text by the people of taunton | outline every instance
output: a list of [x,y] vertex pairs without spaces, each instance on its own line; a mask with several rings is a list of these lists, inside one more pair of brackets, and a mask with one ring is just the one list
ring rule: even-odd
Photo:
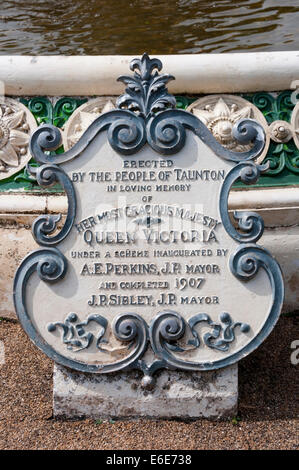
[[147,160],[131,161],[123,160],[123,169],[112,171],[103,171],[73,172],[71,178],[73,183],[97,183],[103,185],[105,190],[109,192],[130,193],[169,192],[190,192],[192,182],[216,182],[223,181],[225,177],[225,170],[221,169],[199,169],[201,170],[176,168],[172,160]]

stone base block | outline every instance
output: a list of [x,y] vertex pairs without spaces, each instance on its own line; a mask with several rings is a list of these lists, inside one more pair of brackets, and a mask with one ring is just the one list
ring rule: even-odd
[[218,371],[204,372],[198,373],[170,371],[163,370],[156,374],[156,385],[153,391],[146,391],[141,388],[141,374],[137,371],[123,372],[115,374],[98,375],[79,373],[55,364],[54,369],[54,398],[53,402],[54,416],[68,418],[81,417],[104,418],[131,418],[146,417],[160,419],[174,418],[189,419],[201,418],[220,419],[228,418],[237,414],[238,391],[238,366],[234,365]]

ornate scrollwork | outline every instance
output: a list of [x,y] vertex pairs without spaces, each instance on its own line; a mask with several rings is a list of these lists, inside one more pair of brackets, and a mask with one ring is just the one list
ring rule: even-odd
[[[58,281],[64,278],[66,271],[67,267],[67,263],[66,259],[59,250],[51,249],[49,248],[48,250],[44,250],[40,252],[33,252],[31,258],[29,254],[28,261],[32,259],[34,263],[36,259],[36,255],[40,254],[40,255],[37,261],[36,269],[37,273],[41,280],[46,282],[53,283]],[[32,264],[32,270],[34,267]],[[27,258],[24,259],[27,260]]]
[[[205,322],[213,328],[212,332],[204,333],[203,338],[204,343],[207,347],[221,351],[227,351],[230,345],[235,339],[235,329],[239,326],[241,333],[245,334],[250,331],[250,326],[242,322],[234,322],[228,313],[224,312],[220,315],[220,324],[214,323],[207,314],[199,314],[193,317],[186,322],[178,313],[171,311],[162,312],[153,320],[150,326],[150,337],[151,345],[157,357],[164,361],[164,366],[186,370],[211,370],[230,365],[237,361],[257,348],[271,332],[277,322],[283,302],[284,292],[282,275],[279,265],[267,251],[254,244],[241,244],[230,260],[230,268],[234,276],[243,281],[252,280],[261,268],[265,270],[269,278],[272,289],[272,304],[266,321],[257,335],[242,348],[228,357],[208,363],[187,361],[173,354],[185,352],[199,347],[201,342],[195,326],[200,323]],[[193,348],[182,348],[175,342],[183,337],[187,324],[194,338],[187,342]]]
[[254,244],[241,244],[232,256],[230,260],[230,268],[233,275],[238,279],[244,282],[251,280],[256,275],[260,268],[264,269],[268,276],[272,290],[272,305],[265,324],[264,325],[256,338],[260,338],[258,345],[266,338],[273,328],[278,319],[282,306],[284,295],[284,287],[282,273],[280,267],[276,261],[267,250]]
[[213,328],[212,332],[208,332],[203,335],[203,341],[206,346],[210,348],[225,352],[228,351],[231,344],[235,339],[235,330],[238,326],[243,334],[250,331],[250,327],[248,324],[241,322],[234,322],[231,317],[227,312],[222,312],[219,317],[220,323],[216,323],[206,314],[199,314],[191,318],[188,322],[188,324],[195,339],[193,340],[189,340],[188,344],[193,344],[196,348],[200,346],[200,339],[196,330],[195,331],[195,326],[200,323],[206,323]]
[[[150,390],[154,385],[153,375],[158,369],[163,368],[190,370],[212,370],[232,364],[256,348],[267,336],[274,326],[278,318],[283,300],[283,287],[281,271],[277,263],[268,252],[253,244],[240,245],[230,261],[231,272],[242,281],[252,279],[261,268],[265,269],[269,278],[273,293],[273,301],[267,320],[256,337],[251,340],[245,347],[229,356],[211,363],[187,361],[173,354],[191,351],[201,346],[201,340],[195,328],[199,323],[205,323],[212,328],[212,332],[206,332],[203,336],[203,342],[206,347],[224,352],[228,351],[229,347],[236,339],[235,331],[238,326],[243,334],[250,332],[250,326],[242,322],[234,322],[228,313],[224,312],[220,315],[220,323],[215,323],[206,313],[201,313],[190,318],[187,323],[181,315],[172,311],[164,311],[157,315],[152,321],[149,327],[141,317],[133,313],[122,314],[115,318],[112,327],[115,337],[122,342],[127,342],[130,353],[126,358],[111,364],[99,365],[83,363],[78,359],[72,360],[63,355],[58,353],[41,338],[27,312],[25,295],[27,282],[32,273],[36,270],[42,281],[49,282],[55,282],[64,277],[67,265],[65,257],[55,248],[49,248],[34,252],[25,259],[16,273],[14,285],[14,298],[17,314],[24,328],[37,346],[58,363],[80,371],[100,373],[106,373],[129,368],[136,368],[142,370],[144,374],[142,382],[143,387]],[[78,322],[77,314],[70,314],[64,323],[59,322],[48,324],[48,331],[52,334],[59,326],[62,330],[62,340],[74,353],[88,348],[94,339],[94,335],[84,331],[89,322],[94,321],[100,325],[100,330],[96,337],[96,347],[102,351],[103,338],[107,327],[107,322],[104,317],[97,315],[91,315],[83,322]],[[147,348],[149,339],[152,348],[157,358],[149,366],[141,359]],[[178,343],[184,336],[187,326],[194,338],[189,340],[187,348],[182,348]]]
[[[260,175],[268,167],[256,165],[251,161],[262,153],[265,142],[265,131],[256,121],[247,118],[237,122],[232,129],[233,135],[245,150],[237,152],[222,146],[204,124],[195,115],[175,108],[175,99],[167,92],[166,85],[173,77],[158,74],[162,67],[161,61],[144,55],[141,60],[136,59],[130,64],[135,76],[119,78],[127,85],[126,93],[117,100],[118,109],[108,111],[95,119],[73,147],[64,153],[54,155],[50,152],[61,145],[61,132],[52,125],[43,125],[32,135],[30,147],[37,162],[43,164],[38,168],[29,168],[41,186],[49,186],[59,182],[67,192],[69,208],[65,223],[61,230],[55,235],[60,216],[42,215],[33,223],[33,233],[37,242],[45,248],[32,253],[23,261],[16,274],[14,284],[14,300],[17,314],[25,330],[37,346],[56,362],[79,371],[98,373],[106,373],[133,368],[143,371],[142,387],[149,389],[153,387],[153,374],[159,369],[164,368],[194,371],[218,369],[234,363],[256,348],[267,336],[276,323],[283,300],[283,283],[279,266],[269,253],[254,244],[262,235],[264,227],[263,220],[259,215],[249,212],[235,212],[234,216],[238,223],[238,230],[233,226],[228,213],[228,196],[232,184],[239,179],[247,184],[255,183]],[[122,155],[132,155],[138,152],[147,142],[155,151],[167,156],[178,152],[185,146],[186,130],[191,131],[217,155],[223,159],[237,164],[227,175],[221,189],[220,200],[220,214],[225,230],[238,243],[242,243],[230,260],[230,268],[233,275],[241,281],[252,280],[261,268],[265,270],[269,278],[273,293],[273,300],[269,315],[261,329],[255,337],[251,337],[251,328],[249,324],[233,319],[229,313],[223,311],[216,322],[210,315],[201,312],[186,321],[178,312],[168,311],[160,312],[148,325],[142,317],[134,313],[123,313],[114,318],[110,330],[106,317],[96,314],[89,315],[82,322],[76,313],[70,313],[64,321],[53,321],[47,325],[46,338],[42,336],[27,311],[26,300],[26,285],[31,275],[36,272],[42,282],[55,282],[64,277],[67,269],[67,260],[58,249],[47,247],[63,241],[72,228],[76,209],[76,200],[73,185],[59,165],[78,157],[102,131],[107,131],[107,138],[112,148]],[[116,352],[116,361],[109,363],[80,359],[89,347],[101,353],[107,352],[105,334],[109,331],[114,342],[121,343],[122,352]],[[186,352],[192,358],[192,351],[200,348],[206,348],[217,351],[216,361],[210,362],[186,360]],[[47,340],[60,330],[62,343],[56,350]],[[145,218],[133,221],[137,224],[149,226],[160,223],[160,219]],[[155,356],[151,363],[146,362],[149,356],[143,357],[150,344]],[[239,334],[243,337],[249,333],[244,346],[238,347]],[[204,325],[204,333],[200,336],[198,329]],[[69,350],[67,354],[57,352],[64,349]],[[92,331],[87,330],[91,322],[93,327]]]
[[138,368],[138,361],[144,354],[148,345],[148,328],[146,323],[143,318],[136,314],[132,313],[126,313],[118,316],[114,319],[112,327],[114,334],[118,340],[128,342],[134,341],[135,345],[133,349],[131,343],[129,346],[131,353],[128,357],[121,361],[116,363],[117,369],[118,370],[129,367],[132,368]]
[[118,108],[123,109],[127,109],[138,113],[139,116],[146,119],[155,114],[170,108],[175,108],[176,104],[176,100],[174,96],[168,93],[166,85],[170,80],[174,80],[173,76],[166,74],[158,75],[162,68],[162,62],[158,59],[151,59],[145,52],[141,59],[133,59],[130,65],[130,69],[134,72],[134,76],[122,76],[117,79],[127,85],[126,92],[118,98],[116,103]]
[[[147,125],[147,137],[149,145],[156,151],[165,155],[171,155],[176,153],[184,147],[186,139],[186,132],[185,127],[192,129],[196,122],[191,119],[184,111],[180,117],[181,110],[173,110],[170,112],[166,111],[150,119]],[[183,122],[180,118],[184,118]]]
[[[141,368],[137,361],[145,354],[148,344],[148,328],[146,323],[139,315],[132,313],[123,314],[115,318],[112,327],[113,333],[119,341],[129,343],[128,349],[129,353],[125,358],[110,364],[87,364],[83,361],[70,359],[59,353],[49,344],[43,338],[31,320],[27,310],[26,295],[26,285],[31,275],[36,271],[41,280],[45,282],[56,282],[65,276],[67,268],[67,261],[63,254],[56,248],[45,248],[31,253],[23,260],[16,273],[14,281],[14,302],[17,315],[24,329],[37,347],[56,362],[79,371],[98,373],[107,373],[129,368]],[[98,348],[104,342],[103,338],[107,325],[106,319],[98,315],[90,315],[86,321],[77,323],[75,329],[73,324],[77,322],[77,315],[72,313],[64,322],[53,322],[48,325],[48,332],[53,333],[59,326],[63,332],[62,340],[75,352],[85,349],[90,345],[93,337],[87,333],[84,328],[93,320],[100,325],[101,329],[96,339]]]
[[59,322],[49,323],[47,327],[49,332],[55,332],[59,327],[62,331],[62,342],[67,345],[67,349],[77,352],[88,348],[92,343],[95,336],[90,332],[86,332],[85,328],[89,323],[94,322],[100,326],[99,331],[96,337],[96,348],[103,352],[107,352],[99,345],[107,341],[103,338],[108,324],[107,319],[99,315],[95,314],[89,315],[86,321],[80,322],[76,313],[70,313],[66,318],[64,322]]
[[108,140],[111,146],[115,151],[124,155],[131,155],[136,152],[143,147],[146,141],[145,131],[143,122],[137,118],[135,114],[129,116],[124,114],[123,119],[118,119],[113,121],[109,127],[108,132]]
[[[45,154],[44,156],[43,152],[47,152],[56,150],[60,146],[62,142],[62,138],[60,130],[52,124],[42,124],[34,133],[31,138],[30,143],[30,149],[31,153],[39,163],[52,163],[56,156]],[[39,158],[38,151],[35,155],[35,153],[38,149],[40,152],[41,158]]]
[[251,160],[259,156],[263,149],[265,144],[265,134],[262,126],[252,119],[244,119],[235,124],[233,128],[233,132],[235,139],[244,144],[252,143],[252,148],[244,152],[234,152],[228,149],[224,148],[202,122],[195,116],[182,110],[167,110],[149,119],[147,126],[147,139],[150,146],[156,151],[162,154],[171,155],[176,153],[185,146],[186,133],[185,129],[189,129],[216,153],[216,155],[225,160],[236,162]]
[[220,194],[219,203],[220,212],[223,225],[228,234],[235,240],[239,242],[256,242],[262,236],[264,229],[264,222],[261,216],[257,213],[246,211],[235,211],[233,215],[234,219],[238,222],[238,227],[242,232],[237,231],[231,221],[228,211],[228,199],[230,190],[233,184],[239,179],[246,184],[253,184],[258,180],[260,173],[266,171],[269,165],[257,165],[252,162],[242,162],[235,166],[227,175],[223,183]]
[[38,244],[46,246],[56,245],[64,239],[69,233],[73,225],[76,212],[76,197],[72,182],[64,171],[59,166],[52,164],[45,164],[39,167],[28,167],[28,171],[35,176],[39,185],[43,187],[49,187],[59,182],[67,194],[68,202],[68,213],[64,225],[57,235],[50,236],[56,229],[58,224],[61,219],[61,214],[55,215],[51,215],[47,214],[39,216],[33,223],[32,228],[33,235]]
[[74,146],[63,154],[53,156],[46,153],[57,148],[61,143],[61,136],[59,131],[50,125],[41,127],[34,133],[31,139],[31,151],[36,160],[41,163],[54,163],[59,164],[71,160],[80,155],[89,144],[100,132],[107,130],[109,142],[113,149],[122,155],[132,155],[142,148],[146,142],[156,151],[164,155],[173,155],[184,147],[186,136],[186,129],[190,130],[206,144],[220,157],[226,160],[237,162],[257,158],[262,152],[265,145],[265,133],[262,126],[252,119],[244,119],[236,123],[232,130],[234,138],[243,145],[251,144],[252,148],[243,152],[234,152],[222,146],[204,124],[194,115],[185,111],[174,109],[176,102],[175,97],[168,93],[166,85],[173,77],[166,74],[159,75],[158,71],[162,70],[162,62],[158,59],[150,59],[145,53],[141,59],[134,59],[131,63],[131,70],[135,72],[133,77],[123,76],[118,79],[127,85],[126,93],[120,96],[116,103],[119,109],[110,111],[99,116],[89,127]]
[[[234,322],[227,312],[223,312],[220,316],[220,323],[213,322],[209,315],[202,313],[196,315],[192,317],[186,322],[181,315],[173,311],[165,311],[157,315],[150,324],[150,339],[152,348],[157,356],[164,361],[163,367],[168,367],[179,368],[185,370],[209,370],[231,364],[230,357],[220,360],[215,363],[191,362],[174,355],[173,353],[184,353],[201,347],[201,341],[198,333],[195,328],[199,323],[206,323],[212,328],[212,332],[208,332],[203,335],[203,342],[206,347],[224,352],[228,351],[230,345],[236,340],[235,329],[239,326],[241,333],[247,334],[250,330],[250,326],[242,322]],[[185,349],[176,342],[183,338],[187,327],[193,335],[193,339],[189,340]],[[236,354],[240,355],[241,351]]]
[[25,287],[29,278],[35,270],[42,281],[53,283],[64,278],[67,268],[67,261],[64,255],[57,248],[46,248],[44,249],[35,251],[29,254],[23,261],[17,271],[14,280],[14,288],[13,293],[16,311],[20,319],[21,323],[25,320],[25,324],[30,323],[26,308],[25,297]]
[[131,111],[121,110],[113,110],[101,115],[92,123],[79,140],[71,149],[62,154],[51,155],[47,152],[54,150],[60,146],[62,140],[60,131],[55,126],[49,125],[40,126],[32,136],[30,144],[31,152],[37,162],[42,163],[54,163],[58,165],[71,160],[79,156],[95,138],[99,133],[112,127],[108,135],[108,139],[111,146],[119,153],[123,155],[130,155],[135,153],[143,147],[146,141],[144,121]]

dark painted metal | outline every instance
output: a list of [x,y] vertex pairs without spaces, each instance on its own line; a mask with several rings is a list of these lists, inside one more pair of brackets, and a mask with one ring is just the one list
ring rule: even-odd
[[265,135],[262,126],[255,121],[250,119],[244,119],[235,124],[233,131],[234,136],[240,143],[247,144],[252,142],[253,146],[251,150],[246,152],[233,152],[225,148],[219,143],[208,129],[197,117],[190,113],[185,111],[176,109],[177,110],[167,110],[152,117],[148,120],[146,129],[147,133],[147,140],[150,146],[156,151],[164,155],[172,155],[180,151],[184,147],[186,138],[186,129],[190,130],[202,140],[207,146],[211,148],[216,155],[225,160],[234,162],[238,162],[246,160],[252,160],[262,153],[265,143]]
[[[250,151],[238,153],[232,152],[221,146],[203,123],[193,115],[185,111],[175,109],[175,98],[167,92],[166,84],[174,77],[165,74],[159,75],[162,65],[159,59],[150,59],[145,53],[142,58],[133,60],[130,67],[134,72],[133,77],[123,76],[119,78],[127,87],[124,94],[117,100],[118,109],[102,115],[92,123],[77,143],[66,153],[54,155],[48,152],[61,146],[61,132],[52,125],[43,125],[36,130],[30,141],[31,153],[42,166],[35,171],[39,185],[46,186],[59,182],[64,188],[68,197],[68,213],[64,226],[57,235],[52,235],[60,218],[56,216],[40,216],[33,225],[33,234],[40,246],[56,245],[67,237],[72,227],[76,212],[76,197],[72,183],[59,165],[80,156],[102,131],[107,131],[108,140],[112,148],[122,155],[134,155],[147,143],[157,152],[166,156],[175,154],[185,147],[186,130],[191,131],[221,158],[237,164],[226,177],[221,190],[219,206],[223,225],[230,237],[241,244],[230,259],[230,271],[242,282],[252,279],[261,268],[266,271],[272,287],[273,301],[267,320],[256,337],[240,350],[223,359],[208,363],[185,361],[181,353],[194,350],[204,343],[207,347],[226,352],[235,340],[236,330],[241,334],[247,334],[251,326],[234,320],[224,311],[220,316],[219,323],[214,323],[207,314],[201,313],[186,321],[177,312],[169,311],[160,312],[149,325],[136,313],[126,313],[116,317],[111,328],[118,341],[128,342],[128,356],[115,363],[95,365],[80,361],[80,350],[88,348],[94,340],[98,349],[104,353],[104,336],[108,323],[104,316],[90,315],[82,322],[76,313],[68,314],[64,322],[52,323],[48,325],[49,334],[60,328],[62,334],[61,339],[67,348],[78,353],[78,360],[72,360],[54,350],[41,336],[31,320],[26,308],[26,283],[35,270],[43,282],[57,282],[65,276],[67,265],[66,257],[56,248],[44,248],[28,255],[17,270],[14,282],[14,299],[17,315],[23,327],[34,343],[51,358],[62,365],[84,372],[105,373],[134,368],[143,371],[142,387],[153,389],[153,373],[162,368],[196,371],[217,369],[234,363],[257,348],[274,327],[279,315],[283,299],[283,280],[279,266],[267,251],[254,244],[262,235],[264,227],[262,218],[257,214],[245,211],[235,212],[234,216],[238,223],[238,231],[233,225],[228,214],[228,197],[232,184],[239,179],[246,184],[255,183],[266,167],[257,165],[252,160],[262,153],[265,142],[264,130],[257,122],[247,119],[238,122],[233,129],[235,139],[244,144],[253,143]],[[150,344],[156,357],[150,365],[142,359]],[[96,336],[86,332],[85,327],[91,320],[100,327]],[[212,329],[200,338],[195,326],[203,323]],[[179,343],[187,331],[193,337],[184,348]]]
[[[97,314],[92,314],[84,321],[81,323],[76,313],[70,313],[65,319],[64,323],[60,322],[49,323],[47,327],[49,332],[54,332],[60,328],[62,333],[61,341],[67,345],[67,349],[77,352],[88,348],[94,341],[96,338],[96,348],[105,353],[105,349],[101,348],[101,343],[105,343],[107,341],[103,337],[106,331],[108,323],[107,319]],[[85,331],[85,326],[92,322],[97,323],[100,327],[95,339],[94,334]]]
[[76,144],[67,152],[57,155],[44,153],[56,149],[61,145],[61,135],[59,130],[51,125],[43,125],[35,131],[31,139],[30,148],[32,154],[37,162],[60,164],[78,157],[98,134],[107,130],[109,143],[114,150],[123,155],[133,155],[147,143],[156,151],[164,155],[173,155],[184,147],[187,129],[192,131],[216,153],[220,158],[236,162],[253,159],[260,155],[265,145],[265,134],[263,128],[255,120],[247,119],[239,121],[234,127],[233,132],[234,136],[240,143],[247,144],[252,142],[253,148],[246,152],[233,152],[224,148],[207,128],[197,117],[190,113],[182,110],[174,109],[176,102],[175,98],[167,92],[165,84],[174,77],[165,74],[159,75],[157,70],[161,70],[163,64],[157,59],[150,59],[145,53],[141,59],[134,59],[131,64],[131,69],[135,72],[133,77],[122,76],[118,79],[122,81],[127,85],[125,94],[119,97],[117,104],[120,109],[108,112],[98,117],[84,133]]
[[167,109],[176,107],[176,100],[174,96],[168,93],[166,85],[170,80],[174,80],[173,76],[166,74],[159,74],[162,68],[162,63],[158,58],[150,59],[147,54],[144,54],[141,59],[135,58],[130,65],[130,69],[134,72],[134,76],[122,76],[117,79],[127,85],[126,92],[118,98],[116,103],[118,108],[123,109],[127,109],[137,113],[141,118],[146,119],[158,113]]
[[[113,372],[128,368],[136,368],[137,360],[144,355],[148,344],[148,330],[147,325],[141,317],[133,313],[126,313],[115,318],[112,327],[113,332],[118,340],[129,343],[128,349],[129,353],[127,357],[117,362],[103,365],[87,364],[79,359],[77,360],[72,360],[59,353],[49,344],[44,340],[32,321],[27,311],[26,302],[26,285],[32,273],[36,271],[42,281],[49,282],[56,282],[64,278],[67,270],[67,261],[63,254],[56,248],[46,248],[40,250],[34,251],[25,258],[18,269],[15,276],[13,294],[15,308],[20,322],[25,331],[33,342],[39,348],[49,357],[58,363],[82,372],[105,373]],[[49,332],[53,332],[57,324],[50,324],[48,327]],[[103,329],[104,322],[101,320]],[[70,325],[65,325],[68,329]]]
[[45,164],[39,167],[33,167],[27,166],[29,172],[35,175],[39,185],[43,187],[50,187],[59,182],[67,194],[68,202],[68,210],[65,222],[59,233],[53,236],[49,236],[56,230],[58,224],[61,219],[61,214],[55,215],[41,215],[33,222],[32,229],[33,235],[38,244],[42,246],[52,246],[56,245],[66,238],[72,228],[76,212],[76,197],[73,185],[67,174],[59,166],[52,164]]
[[222,223],[225,229],[231,238],[241,243],[244,242],[253,243],[258,241],[262,235],[264,230],[264,222],[261,216],[257,213],[246,211],[234,211],[233,215],[235,220],[238,221],[238,227],[242,232],[237,231],[231,221],[228,211],[228,200],[230,191],[233,184],[240,179],[244,184],[254,184],[258,179],[261,173],[267,170],[268,165],[257,165],[252,162],[242,162],[235,166],[227,175],[222,186],[219,199],[219,207]]
[[[278,264],[268,251],[254,244],[241,244],[230,259],[230,266],[232,274],[243,282],[254,278],[260,268],[266,270],[272,289],[272,304],[266,321],[257,335],[244,347],[226,358],[207,363],[187,361],[178,356],[173,355],[175,351],[181,350],[173,347],[173,343],[183,338],[186,327],[186,322],[177,312],[169,311],[162,312],[153,319],[149,330],[151,345],[155,355],[165,361],[165,367],[169,366],[183,370],[196,371],[212,370],[231,365],[238,361],[252,352],[264,341],[273,329],[279,317],[284,297],[284,285],[281,270]],[[245,334],[250,331],[250,326],[241,322],[233,323],[227,313],[223,313],[220,318],[221,322],[229,326],[229,330],[223,331],[223,338],[219,338],[221,332],[220,325],[216,325],[210,321],[207,315],[203,314],[193,317],[188,321],[188,325],[195,339],[191,344],[199,347],[199,339],[197,333],[193,329],[196,323],[203,320],[213,327],[213,331],[204,335],[204,344],[217,349],[227,347],[234,339],[234,327],[239,326],[242,333]]]
[[47,152],[57,149],[61,143],[61,135],[59,129],[51,125],[44,125],[38,128],[31,137],[30,150],[36,161],[40,163],[50,163],[61,164],[78,157],[84,151],[97,135],[106,130],[109,142],[112,148],[123,156],[136,154],[147,142],[155,151],[163,155],[173,155],[184,148],[186,136],[186,129],[190,130],[214,151],[219,157],[229,161],[236,162],[247,160],[252,160],[260,155],[265,145],[264,130],[256,121],[249,119],[242,120],[235,124],[233,131],[236,139],[244,144],[253,143],[252,149],[245,152],[233,152],[223,147],[203,123],[194,115],[186,111],[176,109],[163,111],[152,117],[146,123],[143,118],[127,110],[113,110],[98,117],[89,127],[74,146],[65,153],[52,155]]

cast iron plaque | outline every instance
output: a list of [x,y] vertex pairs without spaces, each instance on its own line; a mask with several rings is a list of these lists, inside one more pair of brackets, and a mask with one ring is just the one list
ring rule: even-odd
[[283,282],[280,268],[269,252],[256,243],[262,235],[264,227],[262,217],[252,212],[234,212],[234,219],[228,215],[228,197],[232,184],[239,179],[248,184],[255,183],[266,166],[255,165],[254,160],[263,150],[265,138],[263,128],[251,119],[239,121],[234,128],[234,137],[245,144],[252,143],[250,152],[234,153],[220,145],[202,122],[192,114],[175,108],[175,98],[166,90],[166,83],[174,77],[159,73],[163,64],[157,59],[151,59],[146,55],[131,62],[132,76],[119,78],[127,85],[125,94],[118,98],[117,109],[103,114],[94,121],[73,148],[62,154],[50,153],[61,144],[60,130],[52,126],[44,125],[37,129],[31,139],[31,153],[40,165],[38,169],[32,168],[41,187],[60,182],[68,196],[68,212],[62,228],[57,229],[60,217],[49,215],[39,216],[32,226],[34,238],[42,248],[27,255],[17,271],[14,284],[15,308],[22,326],[35,344],[56,362],[79,371],[97,373],[106,373],[133,368],[143,370],[143,387],[152,387],[154,371],[164,368],[198,371],[215,369],[233,364],[257,348],[272,330],[278,318],[283,300]]

